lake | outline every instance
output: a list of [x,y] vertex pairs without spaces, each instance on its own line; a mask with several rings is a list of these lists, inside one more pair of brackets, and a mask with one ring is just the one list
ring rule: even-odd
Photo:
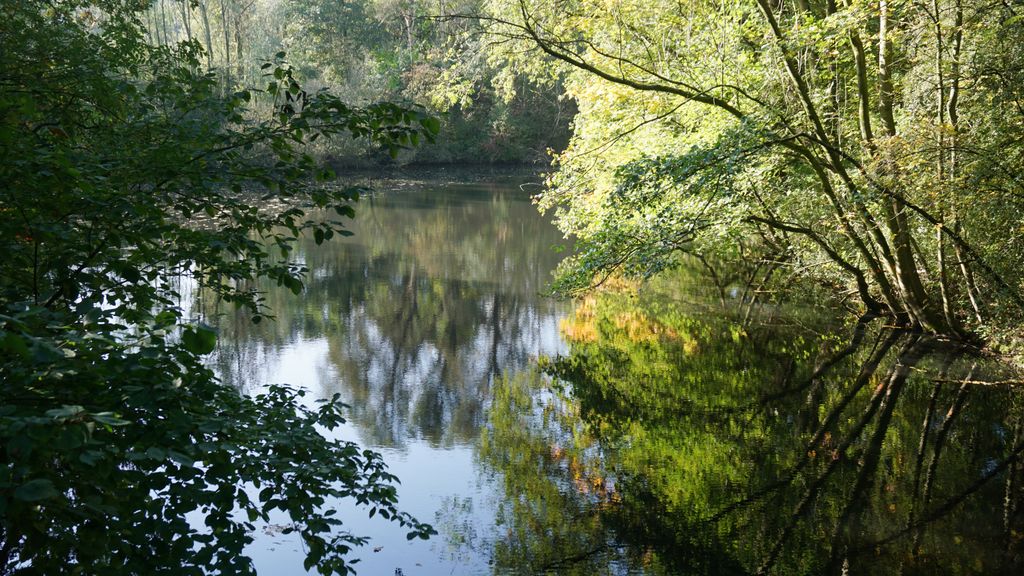
[[[1014,386],[975,384],[1020,377],[988,360],[960,354],[925,336],[891,331],[877,322],[856,325],[823,308],[776,303],[752,304],[742,290],[726,287],[713,296],[698,266],[671,273],[643,286],[598,293],[572,304],[542,296],[567,243],[530,202],[537,178],[507,177],[467,183],[434,180],[381,190],[360,202],[352,237],[318,246],[306,239],[294,256],[311,270],[304,294],[270,288],[265,296],[277,320],[254,325],[242,314],[219,319],[220,346],[210,361],[225,381],[250,394],[272,383],[291,383],[321,398],[338,393],[349,406],[347,424],[335,433],[380,452],[399,479],[400,506],[439,531],[430,541],[407,541],[404,531],[345,502],[338,504],[348,530],[372,540],[355,554],[359,574],[601,574],[1018,573],[1024,536],[1021,496],[1024,398]],[[279,519],[258,529],[250,551],[261,574],[301,574],[303,547]]]

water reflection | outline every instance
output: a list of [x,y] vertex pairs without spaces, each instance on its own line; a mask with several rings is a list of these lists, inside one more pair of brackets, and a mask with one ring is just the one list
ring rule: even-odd
[[476,442],[492,380],[504,370],[519,370],[539,354],[555,352],[559,345],[556,326],[564,305],[539,297],[559,256],[551,248],[562,241],[555,229],[537,215],[527,195],[514,186],[488,185],[427,187],[381,194],[360,202],[354,237],[317,246],[308,238],[295,254],[311,271],[306,291],[300,299],[283,289],[272,289],[265,295],[278,320],[254,326],[242,316],[221,320],[223,346],[214,362],[223,378],[241,388],[267,381],[262,373],[284,347],[325,341],[328,351],[314,390],[323,397],[338,392],[352,406],[349,417],[357,425],[367,445],[398,448],[415,437],[438,447]]
[[1022,567],[1021,452],[1022,391],[962,383],[990,378],[994,369],[976,358],[950,354],[941,343],[919,335],[894,332],[866,323],[839,331],[803,326],[744,327],[650,294],[639,299],[607,293],[582,303],[562,327],[572,350],[545,367],[561,385],[527,373],[500,380],[479,454],[483,463],[503,477],[505,494],[492,547],[496,573],[621,574],[843,574],[1017,574]]
[[[354,237],[317,247],[310,241],[295,252],[312,273],[301,299],[282,289],[265,294],[278,319],[253,326],[243,315],[221,319],[221,346],[212,361],[223,378],[244,390],[282,381],[307,387],[322,397],[338,392],[351,405],[350,424],[368,447],[384,450],[392,471],[402,477],[402,506],[437,527],[442,535],[429,543],[405,543],[404,534],[346,517],[352,531],[373,536],[373,549],[361,551],[363,574],[537,574],[933,574],[1017,574],[1022,567],[1021,454],[1024,450],[1024,391],[962,383],[995,378],[990,363],[944,350],[941,344],[918,335],[888,331],[879,324],[823,326],[810,311],[765,307],[767,322],[750,322],[752,307],[724,314],[731,296],[722,289],[705,299],[693,273],[665,279],[636,296],[606,293],[569,307],[540,297],[559,256],[551,247],[562,242],[556,230],[537,216],[526,194],[514,187],[446,185],[387,193],[362,203]],[[256,543],[257,564],[268,573],[293,573],[302,561],[298,543],[286,558],[276,541]],[[557,357],[537,368],[537,356]]]

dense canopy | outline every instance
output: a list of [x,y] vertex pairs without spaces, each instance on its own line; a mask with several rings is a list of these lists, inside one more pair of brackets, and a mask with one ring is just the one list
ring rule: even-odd
[[504,56],[512,65],[538,66],[529,59],[540,53],[567,75],[567,90],[580,104],[571,145],[561,156],[541,205],[557,208],[563,229],[582,238],[581,250],[563,275],[563,286],[570,291],[586,288],[613,273],[649,275],[676,262],[680,252],[761,260],[765,268],[825,280],[857,294],[863,309],[892,315],[909,325],[959,337],[994,319],[1017,318],[1022,311],[1019,213],[1024,192],[1019,175],[1024,154],[1020,128],[1024,122],[1024,25],[1014,4],[945,0],[929,2],[770,2],[555,2],[493,2],[486,18],[491,34],[506,39]]

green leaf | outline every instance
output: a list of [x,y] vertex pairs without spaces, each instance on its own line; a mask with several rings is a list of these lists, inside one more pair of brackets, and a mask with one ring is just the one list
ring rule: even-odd
[[6,332],[0,332],[0,351],[8,351],[23,357],[28,357],[30,353],[29,349],[23,337],[17,334]]
[[202,355],[209,354],[215,349],[217,340],[216,333],[211,327],[201,326],[187,327],[182,334],[182,343],[186,350],[195,354]]
[[76,416],[84,411],[84,407],[75,405],[71,406],[65,405],[60,408],[47,410],[44,414],[56,420],[65,420]]
[[441,123],[439,119],[432,116],[428,116],[420,119],[420,123],[430,134],[435,135],[439,134],[441,127]]
[[95,466],[104,456],[102,452],[94,450],[90,450],[82,453],[79,457],[79,461],[89,466]]
[[115,414],[111,412],[103,412],[101,413],[95,413],[91,415],[93,420],[108,427],[123,426],[130,424],[129,422],[120,418]]
[[159,327],[167,327],[173,325],[179,317],[179,312],[172,310],[165,310],[154,316],[154,324]]
[[177,451],[173,450],[169,450],[167,453],[171,460],[185,467],[194,467],[194,460],[187,455]]
[[18,487],[14,492],[14,499],[22,501],[31,502],[52,499],[60,496],[60,492],[56,489],[51,480],[45,479],[34,479]]

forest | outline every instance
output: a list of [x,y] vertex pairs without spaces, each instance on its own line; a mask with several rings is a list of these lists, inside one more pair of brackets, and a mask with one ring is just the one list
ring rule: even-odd
[[[1024,341],[1024,4],[1019,0],[648,0],[0,0],[0,574],[255,574],[251,551],[257,526],[280,521],[301,544],[304,570],[348,575],[369,538],[338,509],[342,500],[395,526],[409,542],[439,538],[439,520],[410,513],[384,455],[407,433],[428,443],[473,446],[477,466],[501,472],[508,505],[495,513],[507,536],[491,548],[493,569],[612,573],[620,560],[647,573],[840,573],[865,549],[887,550],[878,573],[902,572],[906,558],[948,559],[969,574],[985,544],[947,555],[940,540],[968,530],[969,521],[943,516],[975,495],[1002,517],[1006,544],[993,570],[1018,568],[1022,434],[1017,372]],[[328,345],[333,375],[365,386],[349,395],[235,381],[229,354],[255,353],[249,334],[293,337],[297,327],[347,336]],[[528,173],[512,188],[386,203],[367,181],[427,169],[488,171],[499,167]],[[430,380],[425,397],[380,400],[368,382],[373,371],[388,372],[393,391],[416,377]],[[747,548],[720,540],[754,523],[766,531]],[[366,444],[341,433],[381,410]],[[889,534],[885,512],[864,503],[886,497],[904,529]],[[909,374],[938,365],[931,397]],[[556,323],[557,305],[533,300],[541,294],[571,302]],[[774,504],[793,511],[791,518],[761,521]],[[806,544],[814,532],[831,534],[831,548]],[[539,510],[554,540],[536,539]],[[758,459],[768,441],[785,457]],[[966,383],[994,384],[993,392],[973,393]],[[743,502],[714,512],[726,494]],[[1000,507],[991,481],[1006,480]],[[551,482],[569,470],[574,488]],[[540,343],[561,338],[548,357]],[[686,304],[698,292],[708,306]]]
[[[303,80],[307,94],[326,86],[353,104],[389,101],[421,105],[438,114],[445,126],[432,146],[404,150],[399,157],[400,163],[549,163],[548,149],[564,149],[574,108],[572,101],[563,97],[556,83],[512,70],[492,58],[483,48],[489,43],[469,21],[450,16],[479,12],[481,2],[433,3],[414,0],[222,0],[155,0],[140,16],[147,42],[161,46],[193,41],[202,52],[201,65],[218,70],[225,85],[253,86],[262,83],[261,61],[282,50]],[[335,142],[319,150],[340,165],[363,166],[381,163],[364,144]]]

